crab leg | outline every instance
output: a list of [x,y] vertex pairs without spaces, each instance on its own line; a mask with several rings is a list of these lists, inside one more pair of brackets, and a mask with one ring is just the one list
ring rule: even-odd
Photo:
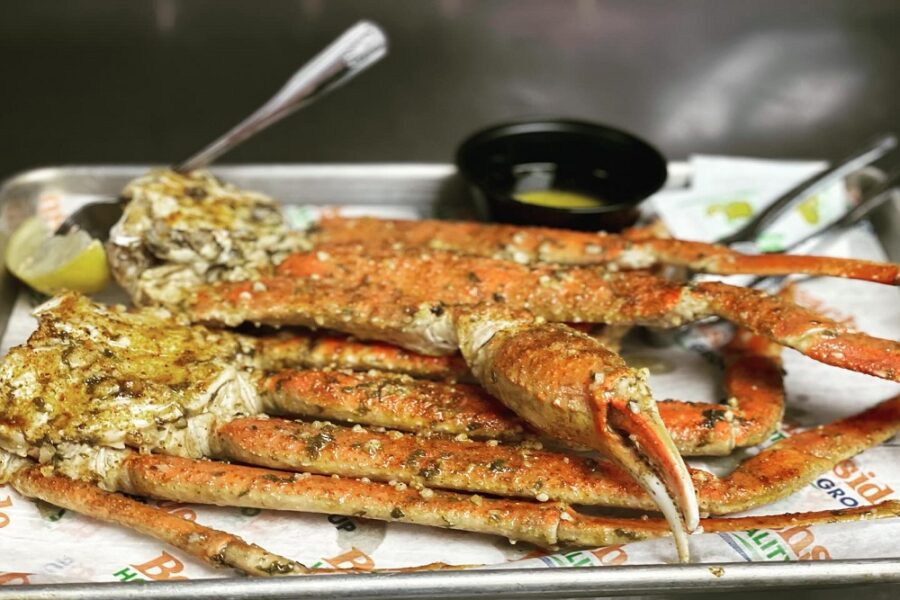
[[900,394],[883,402],[859,414],[796,434],[777,443],[745,461],[729,475],[721,478],[699,469],[693,476],[700,496],[703,500],[703,510],[712,514],[726,514],[741,511],[785,497],[808,484],[819,474],[867,449],[885,442],[900,431]]
[[433,490],[417,490],[405,485],[392,485],[345,478],[279,471],[168,456],[131,454],[121,465],[116,487],[133,494],[184,502],[346,515],[440,527],[447,527],[510,537],[547,547],[557,543],[555,532],[562,506],[557,503],[540,504],[502,499],[494,499]]
[[[477,386],[421,381],[383,373],[356,373],[310,370],[286,370],[266,377],[259,386],[265,412],[269,414],[334,420],[389,428],[401,431],[440,433],[482,439],[521,441],[529,437],[527,424]],[[657,402],[660,415],[678,450],[684,456],[703,456],[726,455],[735,448],[755,445],[765,440],[780,422],[782,393],[779,379],[770,378],[778,374],[765,369],[767,363],[752,365],[747,358],[741,365],[743,372],[730,375],[728,389],[732,391],[732,402],[727,405],[669,400]],[[746,386],[745,394],[734,394],[737,384]],[[751,379],[754,374],[762,379]]]
[[[498,535],[548,548],[560,545],[579,546],[609,545],[668,535],[667,522],[661,519],[630,519],[583,516],[562,503],[550,502],[541,503],[492,498],[426,489],[416,490],[401,484],[394,485],[272,470],[165,456],[132,454],[123,463],[120,470],[119,483],[124,492],[172,501],[345,515],[463,530]],[[900,513],[900,502],[887,502],[877,506],[854,510],[702,521],[703,530],[718,531],[735,531],[754,526],[777,527],[896,516]]]
[[[789,527],[806,526],[895,517],[900,516],[900,501],[891,500],[864,507],[859,507],[835,511],[830,510],[772,515],[723,518],[705,518],[700,520],[700,528],[703,533],[719,533],[745,531],[756,529],[783,529]],[[671,535],[662,519],[643,519],[637,524],[635,519],[584,516],[580,514],[574,523],[565,521],[560,524],[558,535],[561,544],[570,543],[576,545],[599,546],[617,544],[622,535],[629,536],[631,542]],[[610,537],[610,530],[616,535]]]
[[727,455],[736,447],[748,447],[762,443],[775,431],[781,422],[784,410],[784,388],[780,357],[781,347],[767,339],[739,329],[724,350],[724,385],[728,400],[725,405],[674,401],[661,401],[657,403],[662,419],[682,455],[700,455],[704,456]]
[[[271,372],[292,368],[320,368],[359,371],[381,371],[408,375],[421,379],[453,382],[458,381],[468,382],[472,380],[472,376],[463,358],[457,355],[430,356],[409,351],[394,345],[370,341],[360,341],[349,336],[299,329],[280,331],[274,334],[252,335],[235,334],[241,345],[244,353],[250,356],[253,367]],[[620,353],[623,340],[633,328],[628,324],[611,325],[579,322],[571,322],[567,325],[594,338],[611,351]]]
[[[559,501],[575,504],[654,510],[654,502],[625,471],[608,461],[494,442],[462,441],[436,437],[429,438],[395,432],[374,432],[359,427],[349,428],[326,423],[304,423],[276,419],[239,418],[219,428],[213,445],[217,457],[270,468],[399,482],[420,488],[424,486],[495,495]],[[837,464],[900,433],[900,395],[855,416],[784,439],[744,462],[728,476],[717,477],[701,469],[691,469],[701,511],[719,515],[747,510],[784,498]]]
[[652,504],[631,477],[610,462],[547,451],[530,447],[405,434],[395,431],[382,432],[367,430],[359,426],[351,428],[320,422],[311,423],[249,417],[236,419],[218,428],[212,445],[215,458],[276,469],[360,478],[386,482],[401,482],[417,488],[429,487],[502,496],[561,501],[576,504],[640,508],[652,508]]
[[245,338],[254,351],[254,365],[263,370],[276,371],[291,367],[321,368],[334,367],[363,371],[373,369],[412,375],[419,378],[446,380],[466,380],[472,378],[461,356],[455,355],[434,357],[413,353],[393,345],[357,341],[339,336],[297,332],[278,335],[262,336],[255,338]]
[[[684,515],[686,527],[693,531],[699,518],[693,487],[687,469],[659,418],[646,386],[620,359],[594,339],[562,325],[525,324],[505,311],[492,310],[488,315],[483,311],[459,316],[457,326],[458,344],[473,372],[487,387],[488,391],[544,433],[597,450],[611,457],[637,479],[653,497],[676,532],[675,540],[681,557],[687,557],[687,542],[680,515]],[[607,387],[596,376],[607,372],[610,376]],[[501,346],[487,345],[501,337],[508,343]],[[508,385],[496,384],[502,377],[510,377]],[[563,402],[555,394],[566,394],[570,397]]]
[[119,494],[105,491],[92,484],[55,474],[44,475],[41,467],[0,450],[1,466],[6,462],[7,469],[0,469],[14,489],[24,496],[41,500],[105,522],[121,525],[169,544],[214,567],[231,567],[252,575],[284,575],[310,572],[298,562],[271,553],[256,545],[247,543],[238,536],[206,527]]
[[[92,518],[128,528],[171,545],[213,567],[231,567],[248,575],[269,576],[344,573],[357,569],[308,569],[300,563],[271,553],[256,545],[247,543],[238,536],[198,524],[118,493],[103,490],[91,483],[56,474],[44,474],[45,467],[36,466],[28,460],[0,451],[0,472],[6,476],[5,480],[19,493],[27,498],[38,499]],[[393,572],[406,572],[452,568],[463,568],[437,562],[416,567],[381,570]]]
[[316,252],[291,255],[278,268],[278,276],[254,282],[225,283],[199,287],[185,309],[194,321],[236,325],[243,321],[325,327],[367,338],[391,342],[427,354],[449,354],[456,350],[444,313],[448,308],[493,305],[527,309],[531,314],[552,321],[651,325],[669,328],[710,316],[722,316],[740,326],[825,363],[900,382],[900,343],[848,331],[845,327],[813,311],[759,291],[710,282],[690,286],[674,283],[643,272],[611,273],[588,267],[525,266],[503,261],[438,252],[384,252],[352,246],[337,246]]
[[900,286],[900,265],[841,258],[779,254],[745,255],[724,246],[680,240],[646,237],[638,238],[602,233],[587,233],[546,228],[429,220],[409,221],[354,218],[325,217],[319,221],[314,237],[320,243],[385,243],[453,251],[519,262],[539,262],[563,264],[599,264],[626,269],[638,269],[661,265],[683,266],[699,272],[726,274],[786,275],[795,274],[820,275],[858,279]]
[[265,377],[258,385],[265,413],[331,419],[384,427],[405,431],[429,431],[454,435],[463,434],[477,438],[492,438],[506,440],[522,440],[527,428],[521,419],[477,386],[464,384],[453,384],[416,380],[405,376],[382,373],[355,373],[314,370],[287,370]]
[[[252,355],[253,366],[266,371],[278,371],[288,368],[333,368],[360,371],[377,370],[410,375],[417,378],[445,381],[472,381],[472,375],[460,355],[430,356],[415,353],[393,345],[374,342],[361,342],[342,336],[296,331],[262,336],[240,336],[244,345]],[[625,326],[600,326],[589,324],[578,324],[582,329],[611,350],[618,351],[622,339],[631,327]]]

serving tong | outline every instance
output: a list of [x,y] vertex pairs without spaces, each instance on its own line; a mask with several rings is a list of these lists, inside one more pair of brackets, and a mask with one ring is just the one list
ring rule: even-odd
[[[307,106],[366,70],[386,55],[388,46],[385,33],[376,24],[366,21],[359,21],[299,69],[272,98],[230,130],[187,159],[173,167],[175,171],[184,173],[207,167],[218,158],[248,139],[303,107]],[[108,201],[94,202],[81,207],[66,219],[55,232],[65,234],[75,229],[83,230],[93,238],[106,242],[112,227],[122,218],[125,201],[120,197]]]
[[[897,162],[868,189],[861,190],[861,199],[830,222],[776,251],[764,251],[758,242],[762,235],[805,199],[855,174],[894,151],[898,145],[898,138],[892,134],[884,134],[826,170],[815,174],[790,189],[735,232],[714,241],[746,254],[779,253],[813,254],[866,218],[876,209],[892,198],[900,198],[900,166]],[[663,346],[675,344],[704,353],[712,352],[733,336],[734,325],[719,317],[709,317],[680,327],[666,330],[648,329],[649,337],[654,345]],[[746,280],[745,286],[775,293],[783,289],[787,282],[814,278],[816,276],[757,276]],[[693,273],[689,280],[697,280],[703,274]]]
[[[883,134],[827,169],[812,175],[783,194],[735,232],[718,239],[715,243],[728,245],[745,252],[753,252],[756,242],[763,233],[775,224],[794,207],[804,200],[870,165],[894,150],[898,144],[898,138],[892,134]],[[826,231],[827,225],[812,234]],[[845,218],[844,214],[835,221]]]

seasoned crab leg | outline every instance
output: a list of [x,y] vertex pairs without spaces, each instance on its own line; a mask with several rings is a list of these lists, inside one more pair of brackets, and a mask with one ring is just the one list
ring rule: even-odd
[[356,373],[316,370],[283,370],[263,378],[257,385],[265,412],[269,414],[330,419],[390,428],[403,431],[422,431],[503,440],[521,440],[526,437],[527,427],[521,419],[477,386],[417,380],[406,376],[383,373]]
[[742,254],[724,246],[690,241],[644,237],[640,239],[605,233],[588,233],[545,228],[480,223],[427,220],[408,221],[367,218],[343,218],[326,216],[318,222],[312,238],[319,243],[387,243],[409,247],[448,250],[524,263],[538,262],[564,264],[598,264],[625,269],[640,269],[660,265],[683,266],[699,272],[724,274],[786,275],[795,274],[820,275],[858,279],[900,286],[900,265],[831,257],[777,254],[750,255]]
[[734,337],[724,349],[724,387],[728,399],[725,405],[674,401],[661,401],[657,403],[662,420],[682,455],[699,455],[708,456],[729,454],[734,448],[754,446],[765,441],[780,425],[784,411],[784,387],[780,356],[781,347],[767,339],[745,330],[738,330]]
[[372,369],[412,375],[419,378],[445,380],[467,380],[472,378],[461,356],[453,355],[435,357],[413,353],[394,345],[355,341],[344,337],[301,332],[292,332],[273,335],[246,338],[246,344],[253,348],[254,365],[263,370],[276,371],[292,367],[322,368],[329,367],[366,371]]
[[[417,487],[425,486],[501,496],[561,501],[574,504],[653,510],[654,502],[628,474],[611,462],[523,446],[410,435],[394,431],[380,432],[319,422],[307,423],[277,419],[238,418],[218,429],[213,445],[215,457],[278,469],[400,482]],[[879,444],[900,432],[900,396],[885,401],[862,413],[779,441],[741,464],[729,475],[718,477],[702,469],[691,469],[701,512],[720,515],[747,510],[787,497],[842,461]]]
[[93,484],[54,474],[44,475],[42,467],[0,450],[0,481],[8,483],[23,496],[39,499],[57,506],[106,522],[120,525],[169,544],[213,567],[231,567],[252,575],[284,575],[310,572],[303,565],[295,561],[273,554],[254,544],[250,544],[235,535],[213,529],[137,501],[123,495],[102,490]]
[[[720,478],[701,470],[693,477],[699,493],[704,499],[704,510],[714,514],[726,514],[740,511],[784,497],[811,482],[817,474],[827,471],[840,461],[848,459],[868,448],[881,444],[900,432],[900,395],[891,398],[857,415],[793,435],[745,461],[728,476]],[[750,490],[751,494],[743,494],[741,490]]]
[[[472,381],[472,375],[460,355],[430,356],[414,353],[394,345],[374,342],[362,342],[343,336],[302,331],[290,331],[273,335],[241,336],[243,345],[252,356],[254,366],[267,371],[278,371],[289,368],[332,368],[359,371],[377,370],[410,375],[417,378],[445,381]],[[618,351],[622,340],[630,328],[626,326],[609,326],[586,324],[572,324],[579,327],[613,351]]]
[[[669,535],[666,520],[613,518],[583,515],[558,502],[536,503],[427,489],[416,490],[401,484],[395,485],[272,470],[158,455],[140,455],[131,453],[118,470],[122,491],[170,501],[345,515],[463,530],[498,535],[548,548],[560,546],[604,546]],[[778,527],[900,516],[900,502],[889,501],[872,507],[842,511],[827,511],[801,514],[701,520],[703,531],[741,531],[753,526]]]
[[[46,467],[36,466],[31,461],[17,457],[0,450],[0,481],[8,483],[22,496],[43,501],[92,518],[127,528],[169,544],[215,568],[230,567],[252,576],[274,576],[343,573],[356,571],[356,567],[337,569],[318,568],[309,569],[296,561],[273,554],[254,544],[247,543],[238,536],[201,525],[118,493],[103,490],[92,483],[53,473],[45,474]],[[439,563],[433,563],[409,568],[379,569],[379,571],[396,572],[426,571],[448,568],[465,568]]]
[[[13,451],[26,451],[31,443],[52,445],[55,441],[129,446],[189,456],[207,456],[216,427],[238,416],[261,413],[262,403],[252,381],[252,370],[233,363],[239,344],[225,335],[200,327],[188,328],[158,312],[126,313],[97,306],[78,296],[70,295],[55,299],[37,311],[40,326],[26,347],[14,348],[0,369],[0,383],[9,392],[0,396],[25,427],[9,427],[0,420],[0,442]],[[485,345],[495,333],[508,341],[525,340],[544,334],[546,341],[556,340],[556,348],[545,352],[544,367],[557,370],[557,379],[520,378],[515,388],[490,390],[545,434],[562,437],[608,454],[648,489],[678,533],[676,537],[680,556],[687,557],[686,537],[679,513],[683,513],[688,529],[696,528],[698,513],[691,480],[682,460],[659,419],[642,379],[596,340],[562,325],[535,324],[530,314],[517,315],[497,309],[458,315],[450,324],[458,345],[477,378],[515,377],[516,363],[493,364],[499,355]],[[559,345],[577,341],[582,360],[576,365],[559,352]],[[608,393],[596,380],[596,374],[610,370],[610,380],[626,386]],[[572,405],[563,406],[552,396],[556,389],[564,391]],[[40,385],[22,387],[26,380],[40,380]],[[574,421],[560,428],[557,417]],[[129,402],[129,411],[120,410],[124,398]],[[556,411],[541,407],[555,401]],[[540,358],[540,349],[532,352],[532,360]],[[637,440],[636,445],[625,440],[624,435]]]
[[449,354],[456,350],[445,309],[490,305],[523,308],[538,317],[557,322],[591,322],[672,327],[710,316],[719,316],[824,363],[900,382],[900,343],[848,331],[846,327],[815,312],[759,291],[712,282],[685,286],[643,272],[611,273],[588,267],[525,266],[510,262],[435,251],[426,253],[365,250],[355,246],[336,246],[315,252],[292,255],[279,265],[276,276],[254,282],[222,283],[198,287],[184,308],[193,321],[231,325],[248,322],[326,327],[365,338],[390,342],[426,354]]

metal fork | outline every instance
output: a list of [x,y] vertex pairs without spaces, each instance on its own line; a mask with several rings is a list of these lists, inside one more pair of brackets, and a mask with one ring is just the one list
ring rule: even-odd
[[[387,38],[383,31],[371,22],[361,21],[348,30],[299,69],[270,100],[226,133],[175,167],[175,171],[186,172],[205,167],[244,141],[299,109],[308,105],[358,75],[387,54]],[[76,228],[85,231],[94,238],[107,241],[110,230],[122,216],[124,202],[121,198],[85,205],[67,218],[57,230],[56,234],[64,234]]]

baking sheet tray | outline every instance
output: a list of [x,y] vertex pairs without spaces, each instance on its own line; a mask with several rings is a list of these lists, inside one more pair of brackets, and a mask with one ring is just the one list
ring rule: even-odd
[[[878,560],[811,562],[708,564],[656,566],[598,567],[576,569],[492,570],[334,576],[315,576],[270,580],[234,579],[142,584],[66,584],[0,588],[0,598],[110,598],[115,597],[168,598],[316,598],[331,595],[350,598],[577,597],[630,594],[820,586],[900,582],[900,558]],[[345,204],[396,207],[398,212],[457,217],[471,215],[464,187],[449,164],[374,164],[370,165],[253,165],[216,167],[216,173],[238,185],[263,191],[288,204]],[[37,198],[48,193],[115,195],[128,180],[147,171],[148,166],[83,166],[44,168],[27,172],[8,180],[0,189],[0,242],[5,243],[10,231],[25,218],[35,212]],[[873,220],[892,261],[900,260],[900,205],[896,199],[892,205],[885,206]],[[0,280],[0,334],[5,329],[19,284],[4,271]],[[671,164],[668,187],[686,186],[690,174],[686,164]]]

